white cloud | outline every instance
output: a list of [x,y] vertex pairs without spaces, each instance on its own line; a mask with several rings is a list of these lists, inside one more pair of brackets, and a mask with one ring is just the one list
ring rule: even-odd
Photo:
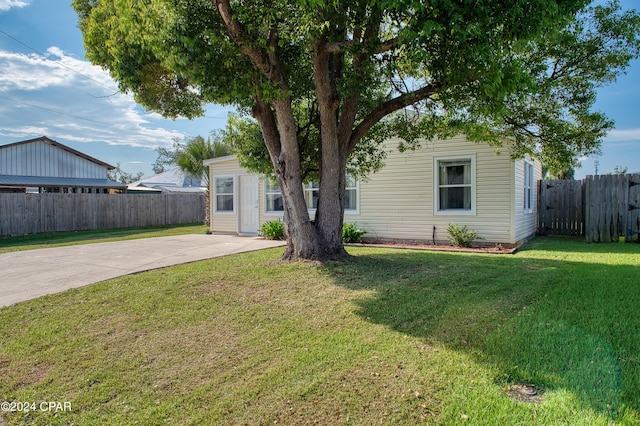
[[184,133],[172,129],[174,122],[162,119],[161,115],[146,113],[131,98],[117,91],[117,85],[105,70],[68,54],[57,47],[50,47],[47,51],[47,59],[40,55],[9,52],[0,50],[0,67],[3,71],[0,75],[0,114],[3,118],[3,127],[0,131],[0,136],[15,140],[46,135],[55,139],[82,142],[104,142],[108,144],[152,148],[162,145],[170,146],[173,139],[185,137]]
[[640,141],[640,128],[635,128],[633,129],[615,129],[611,130],[605,138],[605,142],[619,142],[636,141]]
[[0,92],[7,92],[13,90],[33,91],[49,87],[89,86],[94,85],[102,89],[110,88],[114,92],[117,86],[106,71],[85,61],[67,55],[57,47],[52,47],[47,50],[47,58],[37,54],[26,54],[10,52],[0,50],[0,68],[4,70],[0,78]]
[[25,0],[0,0],[0,12],[8,11],[10,9],[15,7],[16,8],[24,7],[29,5],[31,1]]

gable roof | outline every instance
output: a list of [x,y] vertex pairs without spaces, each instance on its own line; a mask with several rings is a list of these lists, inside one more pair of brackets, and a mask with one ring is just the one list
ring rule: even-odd
[[115,167],[109,164],[76,150],[61,143],[44,136],[41,137],[22,141],[3,145],[0,145],[0,149],[3,149],[15,146],[28,144],[38,142],[43,142],[55,147],[92,162],[105,167],[109,170],[115,169]]
[[207,166],[218,163],[235,160],[237,156],[233,155],[226,155],[228,156],[217,157],[209,159],[205,159],[203,162],[203,165]]

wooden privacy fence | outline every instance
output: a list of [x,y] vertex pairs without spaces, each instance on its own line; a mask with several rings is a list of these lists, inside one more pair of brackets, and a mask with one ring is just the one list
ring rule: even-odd
[[568,180],[544,180],[539,182],[538,216],[539,220],[538,227],[538,233],[546,235],[568,235],[577,236],[584,234],[583,208],[582,181]]
[[538,226],[538,233],[544,235],[583,235],[587,242],[616,242],[623,238],[627,241],[640,241],[640,174],[629,174],[625,175],[606,175],[588,176],[582,181],[565,180],[539,181]]
[[171,225],[202,222],[205,214],[205,197],[201,194],[87,194],[65,193],[21,194],[0,194],[0,236],[11,236],[50,232],[73,231]]

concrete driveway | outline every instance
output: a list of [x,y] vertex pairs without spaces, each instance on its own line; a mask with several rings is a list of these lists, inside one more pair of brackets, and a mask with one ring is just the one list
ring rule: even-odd
[[182,235],[175,236],[90,244],[31,250],[0,254],[0,307],[82,286],[133,273],[227,255],[285,245],[283,241],[272,241],[256,238],[219,235]]

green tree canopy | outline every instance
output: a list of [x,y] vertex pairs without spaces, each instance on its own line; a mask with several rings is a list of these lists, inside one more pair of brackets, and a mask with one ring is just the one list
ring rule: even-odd
[[[322,259],[343,254],[341,235],[344,207],[343,194],[347,165],[358,151],[374,165],[376,141],[394,135],[404,140],[400,149],[415,148],[422,140],[463,132],[472,140],[498,145],[507,144],[516,157],[533,152],[550,168],[567,168],[576,157],[597,153],[603,136],[613,123],[601,113],[593,111],[596,89],[614,80],[638,53],[639,16],[633,11],[622,12],[617,1],[592,7],[589,0],[383,0],[296,0],[233,1],[223,0],[74,0],[89,60],[108,69],[123,91],[132,92],[139,103],[168,117],[200,115],[206,103],[235,105],[241,113],[255,117],[284,199],[287,242],[285,257]],[[306,169],[319,177],[319,206],[312,222],[301,191]]]
[[219,133],[213,132],[210,138],[205,139],[201,136],[197,136],[188,140],[184,145],[180,146],[175,155],[175,164],[184,172],[191,177],[202,179],[208,188],[209,174],[208,168],[204,166],[203,161],[207,159],[225,156],[231,153]]

